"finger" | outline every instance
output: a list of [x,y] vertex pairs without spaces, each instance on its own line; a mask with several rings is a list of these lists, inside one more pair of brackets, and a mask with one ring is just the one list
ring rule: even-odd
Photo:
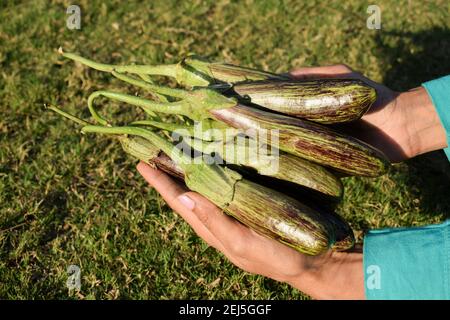
[[209,201],[205,201],[205,198],[194,192],[188,192],[180,196],[181,200],[188,208],[194,212],[199,220],[223,246],[225,250],[236,256],[240,256],[246,252],[245,248],[252,236],[249,229],[233,218],[225,214]]
[[289,73],[291,77],[298,79],[324,78],[332,78],[341,77],[345,75],[351,75],[353,71],[347,66],[342,64],[337,65],[316,67],[303,67],[293,70]]
[[359,72],[354,71],[350,68],[342,63],[338,65],[327,66],[319,67],[302,67],[291,71],[289,74],[292,78],[301,80],[302,79],[313,79],[336,78],[357,79],[361,80],[374,88],[378,91],[383,90],[381,86],[377,83],[367,78]]
[[210,245],[219,250],[223,248],[220,243],[211,233],[199,220],[195,214],[182,203],[178,199],[179,196],[185,193],[188,189],[176,182],[163,172],[161,170],[155,169],[144,163],[140,162],[137,167],[138,170],[148,183],[156,189],[161,195],[170,207],[180,215],[194,230],[194,231]]
[[137,165],[137,169],[147,182],[157,190],[163,197],[167,202],[172,202],[181,194],[187,191],[188,189],[175,181],[162,171],[152,167],[142,162]]

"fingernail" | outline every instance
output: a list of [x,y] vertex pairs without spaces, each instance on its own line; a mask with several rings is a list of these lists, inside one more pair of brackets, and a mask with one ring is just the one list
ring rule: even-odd
[[183,194],[183,195],[178,196],[178,201],[186,208],[190,210],[193,210],[195,206],[195,202],[189,197],[188,196]]

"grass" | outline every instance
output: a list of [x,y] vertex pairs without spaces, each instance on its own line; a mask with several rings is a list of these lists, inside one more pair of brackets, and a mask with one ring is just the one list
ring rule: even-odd
[[[214,250],[207,247],[136,173],[134,160],[124,155],[117,143],[107,137],[79,135],[76,127],[42,108],[44,103],[57,103],[69,111],[86,117],[86,96],[94,90],[104,88],[133,92],[131,87],[124,88],[118,81],[60,58],[55,51],[59,47],[107,62],[173,63],[187,53],[195,52],[214,60],[221,60],[281,72],[300,66],[345,63],[373,78],[399,90],[411,88],[426,80],[450,73],[450,4],[446,1],[399,1],[394,7],[389,0],[376,0],[382,11],[382,30],[366,29],[367,1],[336,1],[329,4],[319,0],[297,1],[172,1],[154,1],[144,4],[139,1],[78,1],[82,11],[82,30],[69,30],[66,26],[68,1],[37,1],[2,1],[0,7],[0,299],[169,299],[173,298],[244,299],[300,299],[308,297],[286,285],[240,271]],[[450,188],[448,164],[441,153],[437,152],[394,167],[389,174],[377,179],[345,178],[346,196],[339,210],[352,224],[361,242],[364,230],[386,227],[423,225],[444,220],[450,211]],[[66,269],[71,263],[81,267],[82,288],[79,294],[66,289]],[[113,104],[106,110],[119,119],[126,120],[129,109]]]

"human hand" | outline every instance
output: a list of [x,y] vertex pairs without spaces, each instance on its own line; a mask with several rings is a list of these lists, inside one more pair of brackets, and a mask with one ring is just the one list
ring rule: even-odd
[[336,298],[341,299],[364,299],[363,277],[362,254],[356,253],[348,253],[328,252],[319,256],[308,256],[300,253],[291,248],[276,241],[262,236],[243,225],[233,218],[228,216],[212,203],[201,195],[190,191],[163,172],[141,162],[137,168],[146,181],[158,191],[170,207],[186,220],[198,235],[210,245],[223,253],[235,265],[248,272],[265,276],[282,282],[286,282],[315,298],[326,299]]
[[430,151],[446,148],[446,140],[445,131],[426,91],[423,87],[416,88],[406,92],[396,92],[383,85],[377,83],[354,71],[345,65],[333,65],[333,66],[297,68],[289,73],[292,77],[298,79],[327,78],[352,78],[361,80],[377,90],[377,100],[367,113],[358,121],[348,124],[335,125],[337,129],[344,131],[368,143],[382,151],[393,162],[399,162]]

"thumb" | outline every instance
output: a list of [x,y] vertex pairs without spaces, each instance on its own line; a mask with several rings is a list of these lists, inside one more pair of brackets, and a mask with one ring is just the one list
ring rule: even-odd
[[178,203],[188,210],[194,213],[195,215],[202,224],[209,229],[211,225],[211,218],[216,219],[223,215],[222,210],[215,205],[210,201],[196,192],[189,191],[179,195],[177,198]]
[[200,223],[218,240],[219,240],[225,249],[232,252],[235,243],[246,242],[240,240],[248,239],[251,233],[249,229],[232,217],[226,214],[219,208],[211,202],[196,192],[186,192],[177,197],[178,202],[190,211],[194,213]]
[[347,77],[354,77],[355,73],[348,66],[343,64],[326,66],[314,67],[302,67],[292,70],[289,74],[292,78],[301,80],[312,79],[332,78]]

